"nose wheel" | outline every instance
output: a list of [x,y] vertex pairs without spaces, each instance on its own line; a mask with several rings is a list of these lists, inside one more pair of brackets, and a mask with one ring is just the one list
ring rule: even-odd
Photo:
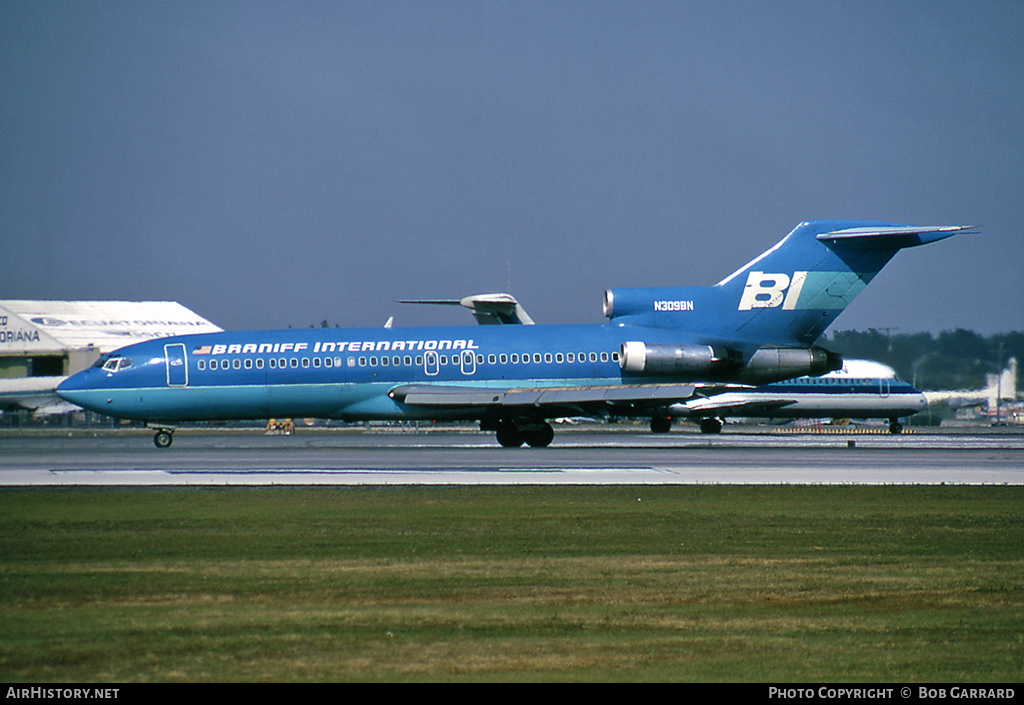
[[170,447],[173,441],[173,431],[168,429],[158,429],[154,436],[154,445],[158,448],[166,448]]

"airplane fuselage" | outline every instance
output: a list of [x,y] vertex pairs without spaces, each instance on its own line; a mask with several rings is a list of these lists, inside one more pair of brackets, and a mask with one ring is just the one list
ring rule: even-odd
[[[632,327],[606,324],[561,326],[493,326],[438,328],[315,329],[213,333],[169,338],[130,346],[60,387],[62,396],[84,407],[121,418],[158,422],[285,417],[308,417],[342,419],[484,418],[487,408],[428,408],[405,405],[388,394],[398,385],[433,384],[481,388],[540,387],[635,384],[653,381],[622,370],[619,363],[620,344],[642,335],[648,341],[679,340],[679,336],[656,330],[634,331]],[[658,378],[659,383],[687,381],[679,378]]]

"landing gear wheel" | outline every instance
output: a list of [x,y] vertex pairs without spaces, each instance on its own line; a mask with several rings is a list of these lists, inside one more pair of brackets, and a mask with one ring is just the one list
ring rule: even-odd
[[672,421],[671,417],[659,416],[652,416],[650,424],[651,433],[660,434],[669,433],[671,429]]
[[897,420],[894,419],[890,421],[889,428],[889,433],[897,435],[902,433],[903,427]]
[[497,440],[502,447],[513,448],[520,447],[524,441],[524,435],[512,422],[503,422],[498,425],[496,433]]
[[554,431],[550,424],[545,423],[541,426],[523,433],[526,443],[532,447],[547,447],[552,441],[554,437]]
[[166,448],[171,446],[173,440],[173,436],[171,432],[166,430],[160,429],[154,436],[154,443],[157,448]]
[[708,434],[717,434],[721,432],[722,426],[722,422],[715,418],[706,418],[701,420],[700,427],[701,433]]

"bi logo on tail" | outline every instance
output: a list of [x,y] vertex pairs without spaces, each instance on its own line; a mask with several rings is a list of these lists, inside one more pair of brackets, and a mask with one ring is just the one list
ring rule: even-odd
[[782,273],[767,273],[759,271],[750,271],[737,309],[741,311],[748,311],[754,308],[775,308],[781,305],[784,310],[794,310],[807,277],[808,271],[795,271],[792,276]]

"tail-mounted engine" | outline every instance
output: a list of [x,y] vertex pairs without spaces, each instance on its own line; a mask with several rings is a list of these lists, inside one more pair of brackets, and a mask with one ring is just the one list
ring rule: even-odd
[[638,341],[629,341],[620,345],[619,366],[624,372],[647,376],[666,376],[698,381],[762,384],[808,375],[819,375],[842,368],[842,355],[818,347],[804,348],[763,347],[759,349],[745,362],[741,352],[717,346],[661,343],[650,344]]
[[742,355],[734,351],[707,345],[667,344],[649,344],[637,341],[631,341],[621,344],[619,358],[620,366],[623,371],[641,374],[688,377],[715,378],[739,371],[742,367]]
[[843,363],[842,355],[817,346],[807,348],[793,348],[763,347],[757,350],[744,367],[738,381],[749,384],[764,384],[802,376],[815,376],[842,369]]

